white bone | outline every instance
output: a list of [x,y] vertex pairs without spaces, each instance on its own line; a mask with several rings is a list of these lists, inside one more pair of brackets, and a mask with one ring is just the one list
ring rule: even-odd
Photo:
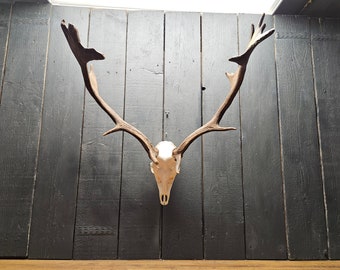
[[170,196],[170,192],[175,178],[179,171],[180,164],[181,160],[181,155],[173,155],[173,151],[176,147],[172,142],[168,141],[162,141],[154,147],[158,150],[157,163],[153,162],[150,163],[150,167],[151,171],[155,176],[157,184],[159,191],[159,195],[160,201],[162,205],[167,205],[169,201]]
[[157,148],[159,152],[157,158],[162,158],[160,159],[166,160],[170,158],[172,158],[172,153],[173,151],[176,147],[172,142],[168,141],[160,141],[156,146],[156,150]]

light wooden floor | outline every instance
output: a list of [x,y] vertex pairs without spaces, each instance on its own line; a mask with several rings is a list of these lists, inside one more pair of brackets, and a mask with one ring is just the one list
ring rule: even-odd
[[68,260],[0,260],[0,270],[38,270],[42,269],[47,270],[65,270],[69,269],[76,270],[94,270],[98,269],[103,270],[113,269],[132,270],[172,270],[179,269],[183,270],[194,269],[212,269],[216,270],[229,269],[256,270],[260,269],[271,270],[289,270],[300,269],[304,270],[311,269],[340,269],[340,261],[206,261],[202,260],[192,261],[174,261],[152,260],[136,260],[132,261],[116,260],[94,260],[88,261],[84,260],[80,261]]

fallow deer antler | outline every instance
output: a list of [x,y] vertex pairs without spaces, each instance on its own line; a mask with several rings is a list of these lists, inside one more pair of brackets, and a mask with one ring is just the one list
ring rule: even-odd
[[138,139],[148,154],[151,161],[151,170],[155,176],[159,191],[160,204],[167,205],[169,201],[171,188],[174,181],[175,177],[179,172],[181,158],[188,147],[195,139],[204,134],[213,131],[219,131],[236,130],[232,127],[221,127],[219,124],[226,111],[230,106],[236,95],[243,81],[248,61],[251,54],[257,45],[268,37],[273,34],[274,29],[264,32],[265,26],[263,23],[264,13],[257,27],[252,26],[251,39],[245,52],[241,55],[234,57],[229,60],[238,64],[239,66],[235,74],[226,73],[231,85],[230,91],[226,98],[212,118],[212,119],[192,133],[177,147],[172,142],[162,141],[154,147],[148,138],[136,128],[125,121],[105,102],[99,94],[95,75],[91,66],[88,72],[87,63],[92,60],[101,60],[105,57],[94,49],[86,49],[81,45],[77,29],[70,23],[67,28],[65,21],[62,21],[61,26],[69,45],[81,68],[86,87],[99,106],[105,111],[116,124],[114,128],[104,133],[106,135],[118,131],[126,131]]
[[96,77],[93,70],[92,66],[90,66],[90,70],[88,72],[87,63],[92,60],[102,60],[106,57],[94,49],[86,49],[81,45],[77,29],[70,23],[67,28],[65,21],[63,20],[61,24],[62,29],[70,47],[81,68],[86,88],[88,89],[88,91],[98,104],[109,116],[113,120],[116,125],[114,128],[108,131],[103,134],[104,136],[117,131],[125,131],[137,138],[147,152],[150,158],[153,162],[158,163],[157,157],[158,151],[152,144],[148,138],[140,131],[136,128],[122,119],[103,99],[99,94],[98,89]]
[[250,41],[246,50],[243,54],[229,59],[229,61],[236,62],[239,66],[236,73],[226,73],[231,85],[230,91],[226,98],[211,119],[205,124],[186,137],[182,143],[177,147],[173,151],[173,155],[183,154],[192,142],[203,134],[214,131],[223,131],[234,130],[237,128],[229,127],[221,127],[219,124],[225,113],[232,103],[243,81],[244,76],[246,71],[247,64],[250,56],[252,52],[258,44],[273,34],[275,30],[271,29],[263,33],[266,26],[263,22],[265,14],[263,14],[256,29],[252,23],[251,32],[251,37]]

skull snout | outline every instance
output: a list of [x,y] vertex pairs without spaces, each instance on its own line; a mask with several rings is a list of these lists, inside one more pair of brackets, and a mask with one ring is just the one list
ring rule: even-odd
[[160,204],[164,206],[169,204],[169,202],[171,189],[176,175],[177,173],[174,165],[170,163],[170,159],[168,162],[161,161],[157,164],[151,163],[151,170],[154,174],[157,185],[159,192],[159,196]]
[[167,205],[168,205],[170,198],[170,194],[173,182],[173,178],[172,180],[167,179],[168,181],[163,181],[157,182],[158,190],[159,190],[159,194],[160,204],[164,206]]
[[150,165],[151,172],[153,173],[158,186],[160,203],[160,204],[164,206],[169,204],[170,194],[173,183],[176,176],[179,172],[179,168],[181,159],[181,155],[173,155],[172,152],[175,146],[172,142],[165,141],[161,141],[156,147],[159,151],[157,158],[158,163],[151,162]]

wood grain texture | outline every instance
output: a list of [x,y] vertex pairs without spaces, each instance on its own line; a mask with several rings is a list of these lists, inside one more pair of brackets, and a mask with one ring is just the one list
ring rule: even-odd
[[286,211],[288,246],[288,255],[290,259],[323,259],[327,257],[327,243],[323,191],[320,164],[320,158],[317,129],[312,66],[309,21],[307,17],[298,17],[280,16],[275,18],[276,38],[276,46],[277,78],[279,98],[281,140]]
[[[275,67],[274,40],[272,36],[259,45],[251,55],[244,80],[240,92],[242,148],[243,179],[245,215],[246,259],[285,259],[287,255],[286,249],[285,226],[283,202],[279,135],[277,95]],[[250,25],[258,23],[260,15],[239,15],[239,36],[240,54],[248,46],[249,36],[245,33],[250,32]],[[273,27],[272,17],[266,16],[265,21],[268,30]]]
[[[83,46],[93,47],[105,54],[106,60],[93,62],[101,95],[119,114],[146,134],[154,144],[164,139],[178,144],[190,133],[210,118],[227,93],[229,86],[223,72],[233,72],[237,66],[227,60],[243,50],[248,39],[250,23],[257,23],[259,16],[148,11],[122,11],[64,7],[42,4],[17,2],[13,4],[0,3],[0,86],[2,95],[0,107],[0,258],[75,259],[145,259],[141,261],[71,261],[0,260],[0,269],[226,269],[340,269],[339,261],[296,262],[280,261],[213,261],[221,259],[340,259],[339,204],[340,196],[338,180],[340,176],[339,98],[340,30],[339,19],[310,19],[306,17],[278,16],[274,18],[276,29],[275,37],[264,41],[252,54],[241,91],[222,121],[222,125],[235,126],[237,130],[224,133],[215,132],[206,134],[191,145],[184,155],[181,172],[175,180],[168,207],[160,207],[157,187],[149,166],[150,160],[138,141],[127,133],[118,132],[107,137],[100,135],[115,125],[85,91],[81,72],[60,28],[60,21],[64,19],[78,27]],[[162,261],[168,259],[196,259],[196,261]],[[273,18],[267,17],[269,28]]]
[[313,19],[311,23],[313,62],[317,106],[318,114],[319,136],[322,158],[323,179],[326,202],[328,229],[329,258],[334,259],[340,259],[340,225],[339,221],[340,211],[340,186],[339,182],[340,176],[340,134],[339,130],[340,116],[340,95],[339,91],[340,79],[340,19],[325,19],[321,20]]
[[89,9],[52,6],[52,12],[50,36],[46,80],[46,85],[41,136],[35,194],[29,252],[29,258],[68,259],[72,258],[75,212],[79,165],[84,96],[84,85],[78,64],[71,52],[60,28],[62,18],[77,25],[83,45],[87,43]]
[[8,43],[8,54],[3,85],[2,100],[0,108],[0,147],[1,151],[0,160],[0,257],[27,257],[27,245],[31,220],[32,196],[36,172],[36,165],[41,119],[41,114],[44,84],[44,78],[50,5],[16,3],[13,8],[10,37]]
[[42,269],[47,270],[59,270],[63,269],[84,270],[94,270],[98,269],[103,270],[115,269],[128,270],[145,270],[143,269],[152,270],[182,270],[197,269],[232,270],[236,269],[251,270],[257,269],[262,270],[292,270],[297,269],[301,270],[320,269],[340,269],[340,261],[258,261],[254,260],[246,261],[236,261],[199,260],[193,260],[189,261],[177,260],[135,260],[137,261],[129,260],[130,261],[118,260],[113,261],[107,260],[96,260],[88,261],[84,260],[80,261],[72,260],[67,261],[59,260],[38,261],[36,260],[0,260],[0,266],[2,270],[15,270],[19,269],[26,270],[38,270]]
[[[77,259],[112,259],[117,258],[120,186],[121,178],[122,132],[105,137],[101,136],[105,131],[110,129],[115,125],[112,121],[101,109],[87,91],[86,93],[85,110],[79,184],[78,191],[77,210],[73,257]],[[98,82],[99,93],[109,105],[119,114],[123,115],[125,72],[125,62],[127,15],[125,11],[92,9],[90,16],[89,37],[89,47],[94,48],[98,51],[104,53],[106,60],[94,62],[94,69]]]
[[[164,13],[157,11],[137,11],[128,13],[126,80],[125,111],[125,119],[140,130],[153,142],[161,141],[162,133],[163,89],[163,27]],[[159,258],[159,250],[160,210],[157,186],[150,169],[148,156],[142,146],[134,137],[125,133],[124,138],[122,174],[122,182],[118,257],[124,259],[136,259],[145,258],[152,259]]]
[[[164,110],[170,114],[164,120],[164,139],[172,141],[176,146],[187,136],[201,125],[201,92],[200,61],[200,13],[167,12],[165,20],[165,55]],[[202,192],[201,139],[199,138],[190,146],[183,156],[180,173],[176,178],[172,188],[170,202],[163,210],[162,255],[163,259],[203,259],[202,232]]]
[[11,12],[12,5],[0,3],[0,105],[1,103],[1,97],[3,85],[3,79],[4,75],[5,67],[8,46],[9,31]]
[[[245,259],[244,235],[243,200],[241,166],[240,128],[239,117],[239,100],[237,96],[221,122],[221,126],[235,126],[238,131],[207,133],[203,138],[203,166],[204,210],[204,258],[209,259]],[[224,72],[234,72],[235,65],[226,60],[238,54],[237,19],[237,15],[213,14],[202,14],[202,86],[206,88],[203,92],[203,123],[209,121],[226,96],[229,90],[229,82]]]
[[313,1],[312,3],[308,3],[308,5],[304,4],[303,4],[300,12],[294,14],[299,14],[312,17],[321,17],[325,18],[326,17],[330,17],[339,18],[340,3],[336,0],[328,0],[327,2],[323,1]]

